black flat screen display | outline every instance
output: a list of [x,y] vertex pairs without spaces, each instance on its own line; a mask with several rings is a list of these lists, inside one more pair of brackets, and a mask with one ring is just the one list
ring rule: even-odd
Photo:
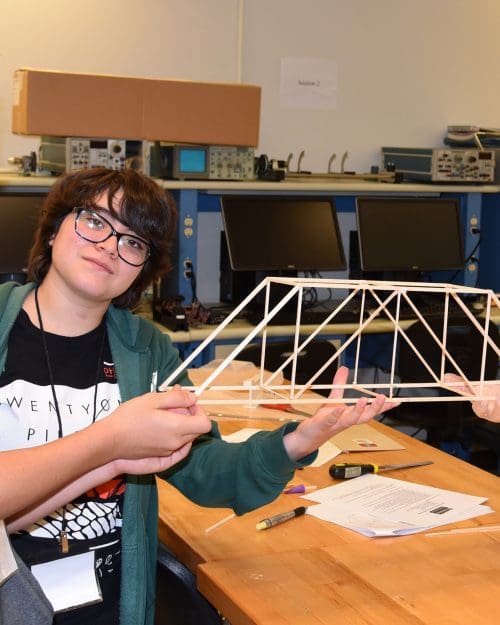
[[305,198],[277,196],[230,196],[222,195],[221,200],[221,209],[231,266],[233,270],[276,272],[313,271],[340,271],[347,267],[335,208],[332,200],[328,198],[310,197]]
[[33,243],[41,206],[46,195],[42,193],[28,193],[16,193],[0,194],[0,274],[21,274],[25,272],[27,263],[28,255]]
[[416,272],[461,269],[464,265],[463,240],[459,201],[453,198],[357,197],[356,202],[356,211],[361,269],[365,271],[391,271]]

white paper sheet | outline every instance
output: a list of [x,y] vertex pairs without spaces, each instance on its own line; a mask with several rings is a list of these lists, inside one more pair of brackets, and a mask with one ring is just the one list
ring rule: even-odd
[[65,557],[61,559],[32,566],[31,570],[52,605],[55,612],[68,610],[72,608],[102,601],[102,597],[95,570],[95,552],[87,552],[79,555]]
[[256,428],[244,428],[227,435],[222,435],[222,439],[226,441],[226,442],[237,443],[246,441],[251,436],[256,433],[263,430]]
[[303,497],[321,504],[307,508],[307,514],[335,523],[368,536],[393,536],[420,532],[435,527],[483,515],[493,511],[487,506],[481,505],[488,498],[479,496],[474,496],[380,476],[369,474],[304,495]]
[[337,456],[342,453],[342,450],[331,442],[328,441],[320,447],[318,451],[318,455],[316,459],[310,466],[314,467],[318,467],[324,464]]
[[[328,441],[319,448],[317,459],[309,466],[316,467],[321,466],[341,453],[341,449],[332,443]],[[229,435],[223,435],[222,439],[228,442],[236,443],[245,441],[253,434],[261,430],[254,428],[243,428]]]

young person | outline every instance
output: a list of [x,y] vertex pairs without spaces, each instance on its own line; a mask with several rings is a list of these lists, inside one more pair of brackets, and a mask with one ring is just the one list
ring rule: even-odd
[[[158,508],[154,473],[161,475],[199,505],[231,508],[239,515],[273,500],[292,477],[295,469],[311,462],[318,447],[337,432],[355,423],[365,422],[388,407],[382,395],[369,404],[363,398],[354,405],[324,404],[310,419],[253,435],[246,443],[230,444],[221,440],[216,427],[190,394],[177,388],[167,393],[156,393],[157,386],[180,364],[169,338],[148,322],[130,312],[147,286],[169,269],[169,256],[176,220],[175,207],[167,194],[152,180],[133,170],[119,172],[99,168],[67,174],[56,182],[46,198],[28,267],[29,283],[21,286],[10,283],[0,286],[0,405],[9,409],[0,413],[0,449],[15,454],[9,479],[15,480],[15,468],[21,454],[39,454],[41,496],[31,500],[33,473],[27,472],[22,487],[28,494],[11,507],[3,501],[9,527],[14,548],[28,566],[43,564],[58,578],[65,605],[54,617],[55,625],[87,623],[113,625],[140,625],[153,623]],[[72,589],[72,575],[64,572],[68,562],[82,573],[95,572],[100,588],[87,589],[92,596],[90,605],[83,605]],[[348,370],[340,368],[333,381],[344,384]],[[184,387],[190,383],[184,375],[177,382]],[[334,390],[331,397],[341,397],[341,392]]]

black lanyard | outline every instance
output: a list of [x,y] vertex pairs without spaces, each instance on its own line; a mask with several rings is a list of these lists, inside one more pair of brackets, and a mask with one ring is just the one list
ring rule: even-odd
[[[38,285],[35,290],[35,302],[37,315],[41,333],[46,362],[58,423],[58,438],[63,438],[63,429],[62,420],[59,408],[50,358],[45,331],[43,325],[38,298]],[[97,412],[97,395],[100,370],[103,356],[106,331],[106,324],[103,322],[102,334],[97,363],[96,377],[94,387],[93,412],[92,423],[95,423]],[[66,505],[63,507],[61,531],[59,538],[59,542],[63,553],[69,552],[68,534],[66,528]]]
[[[46,334],[43,325],[38,298],[38,285],[35,290],[35,302],[38,321],[40,327],[44,351],[54,403],[56,413],[58,421],[58,438],[63,438],[63,432],[62,420],[61,416],[55,388],[54,380],[47,343]],[[95,423],[97,412],[97,398],[99,375],[104,349],[105,338],[106,332],[104,322],[103,324],[101,340],[97,362],[97,367],[94,387],[93,412],[92,423]]]

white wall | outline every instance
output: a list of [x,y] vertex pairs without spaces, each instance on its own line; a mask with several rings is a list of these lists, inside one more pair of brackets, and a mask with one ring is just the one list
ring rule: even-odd
[[[246,3],[243,72],[245,81],[259,83],[263,88],[263,106],[261,124],[261,148],[270,155],[284,158],[292,151],[297,159],[300,149],[307,151],[302,168],[325,172],[330,153],[337,152],[337,162],[344,151],[349,151],[348,168],[367,171],[371,164],[378,164],[380,147],[386,145],[434,147],[441,145],[448,124],[459,123],[500,126],[500,83],[497,78],[500,67],[500,2],[496,0],[410,0],[273,0],[251,0]],[[338,64],[337,108],[331,112],[279,108],[279,62],[282,57],[331,59]]]
[[[380,162],[380,147],[384,145],[435,147],[441,145],[448,124],[460,123],[500,127],[500,4],[499,0],[290,0],[84,0],[0,0],[0,169],[7,167],[7,156],[27,154],[38,146],[38,138],[14,136],[11,132],[12,76],[15,69],[22,67],[154,77],[236,82],[241,69],[241,81],[262,86],[262,106],[259,151],[273,158],[285,158],[292,151],[294,168],[300,151],[306,150],[302,168],[324,172],[331,154],[337,152],[336,170],[343,152],[348,151],[347,169],[363,171]],[[338,67],[337,102],[334,110],[315,110],[280,107],[279,91],[281,58],[330,60]],[[198,294],[201,301],[215,301],[218,291],[217,263],[219,215],[205,214],[200,227]],[[243,36],[239,39],[240,10]]]
[[16,136],[11,133],[12,77],[16,68],[27,67],[55,70],[164,78],[235,82],[237,77],[238,0],[86,0],[79,2],[66,0],[0,0],[0,168],[6,168],[8,156],[25,154],[38,147],[38,138]]
[[[500,83],[498,79],[500,52],[500,2],[494,0],[307,0],[86,0],[82,3],[65,0],[0,0],[0,168],[5,167],[7,156],[24,154],[38,145],[37,138],[16,137],[10,133],[13,71],[24,66],[60,70],[199,80],[236,81],[238,76],[238,14],[243,7],[242,81],[263,86],[259,151],[280,159],[305,149],[304,169],[325,170],[330,153],[349,151],[348,168],[361,171],[378,162],[381,145],[440,146],[448,123],[471,123],[500,127]],[[332,111],[314,111],[279,107],[280,60],[285,57],[330,59],[338,66],[337,107]]]

